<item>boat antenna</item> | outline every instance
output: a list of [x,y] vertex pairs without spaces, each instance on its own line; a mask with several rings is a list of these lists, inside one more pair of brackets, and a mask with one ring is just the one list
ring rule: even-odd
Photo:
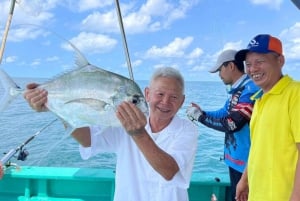
[[29,154],[26,150],[27,149],[23,149],[25,145],[26,145],[31,141],[44,130],[54,123],[54,122],[58,120],[59,119],[54,119],[49,123],[36,132],[36,133],[26,140],[26,141],[16,148],[14,148],[12,149],[1,158],[1,164],[8,166],[10,166],[10,163],[8,162],[18,151],[19,153],[17,159],[20,160],[24,161]]
[[128,67],[129,73],[131,80],[134,80],[132,69],[132,67],[129,54],[128,47],[127,43],[126,38],[125,32],[123,24],[122,16],[120,7],[119,2],[118,0],[115,0],[116,7],[117,11],[119,24],[122,36],[123,45],[125,52],[126,59]]
[[15,5],[16,1],[17,0],[11,0],[11,2],[9,14],[6,24],[5,30],[4,33],[2,40],[0,51],[0,63],[1,65],[2,61],[4,51],[7,38],[9,29],[12,19]]

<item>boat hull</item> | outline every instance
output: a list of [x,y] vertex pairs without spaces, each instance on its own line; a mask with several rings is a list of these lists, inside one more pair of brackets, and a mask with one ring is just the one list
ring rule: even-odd
[[[34,167],[26,166],[19,169],[8,169],[0,183],[0,200],[11,201],[95,201],[113,201],[114,187],[114,182],[115,174],[113,170],[109,169],[83,168],[53,167]],[[209,201],[213,193],[217,196],[218,200],[225,201],[229,200],[229,179],[227,175],[211,175],[198,173],[194,173],[191,180],[190,188],[188,189],[190,201]]]

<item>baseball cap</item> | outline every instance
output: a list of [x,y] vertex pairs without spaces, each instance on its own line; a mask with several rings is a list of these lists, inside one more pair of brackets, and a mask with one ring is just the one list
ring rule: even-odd
[[241,60],[244,61],[248,52],[253,52],[266,54],[267,53],[274,52],[280,55],[282,55],[282,44],[280,40],[279,39],[268,34],[261,34],[256,36],[249,42],[249,43],[246,49],[245,49],[238,51],[235,57],[237,60]]
[[229,49],[231,50],[226,50],[224,51],[218,56],[216,64],[209,70],[210,73],[214,73],[218,71],[218,70],[224,62],[233,61],[235,60],[235,56],[237,52],[238,51],[234,50]]

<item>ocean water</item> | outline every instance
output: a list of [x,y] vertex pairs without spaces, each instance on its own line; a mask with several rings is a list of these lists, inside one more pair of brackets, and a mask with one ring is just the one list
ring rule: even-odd
[[[114,169],[116,156],[111,153],[106,153],[100,154],[87,160],[82,160],[79,155],[77,142],[71,137],[67,135],[61,122],[58,120],[45,129],[41,130],[47,124],[56,119],[56,116],[50,112],[45,112],[39,113],[32,110],[22,96],[18,96],[0,115],[0,152],[2,156],[11,149],[17,148],[32,136],[37,135],[28,143],[24,147],[29,154],[25,161],[21,161],[14,157],[10,161],[22,166],[44,166],[67,167],[84,167],[105,168]],[[221,159],[223,155],[223,150],[224,134],[220,132],[207,128],[199,123],[198,127],[199,131],[198,148],[196,158],[194,165],[193,172],[198,172],[206,174],[227,174],[227,168]],[[196,102],[201,106],[203,110],[214,110],[223,106],[227,96],[225,86],[220,82],[186,82],[186,97],[185,102],[178,115],[186,119],[185,111],[188,105],[192,102]],[[34,78],[15,78],[14,80],[21,88],[25,88],[26,83],[33,82],[41,83],[45,80]],[[149,83],[146,81],[137,81],[142,89]],[[3,88],[1,85],[0,90],[0,101],[3,95]]]

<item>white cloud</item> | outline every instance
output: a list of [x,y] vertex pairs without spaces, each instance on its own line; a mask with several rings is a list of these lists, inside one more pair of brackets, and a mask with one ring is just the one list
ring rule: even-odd
[[191,69],[192,72],[196,72],[203,71],[207,69],[207,67],[202,65],[197,65],[192,68]]
[[94,12],[86,17],[81,23],[81,29],[83,30],[90,31],[94,31],[100,33],[113,33],[120,32],[120,30],[116,14],[112,10],[106,13]]
[[18,42],[29,39],[34,39],[40,36],[43,36],[47,34],[46,30],[44,30],[41,28],[35,26],[25,25],[23,26],[15,27],[9,31],[9,34],[7,40],[11,41]]
[[59,57],[55,56],[50,57],[46,58],[46,61],[51,62],[60,60],[59,59]]
[[134,61],[133,60],[132,65],[133,67],[137,67],[141,65],[143,62],[143,61],[139,59]]
[[182,38],[176,37],[172,42],[165,46],[160,48],[156,46],[153,46],[146,52],[145,57],[148,58],[154,58],[173,57],[180,57],[185,56],[185,50],[189,47],[193,40],[193,37],[190,37]]
[[[71,39],[70,38],[70,42],[74,44],[81,52],[96,53],[101,53],[109,51],[115,47],[118,41],[105,35],[92,33],[82,32],[79,35]],[[66,43],[62,46],[67,49],[70,49],[70,45],[69,47]]]
[[94,9],[105,7],[113,4],[113,0],[81,0],[79,1],[78,2],[78,8],[80,12],[89,10]]
[[191,65],[197,64],[198,62],[198,65],[193,66],[191,69],[192,72],[199,71],[204,72],[202,71],[207,71],[210,67],[214,65],[218,57],[222,51],[229,49],[239,50],[243,48],[242,45],[242,41],[240,41],[232,42],[230,41],[225,44],[224,44],[223,48],[212,54],[204,54],[204,52],[201,48],[201,54],[199,54],[199,58],[201,55],[201,59],[200,61],[196,60],[198,59],[190,60],[188,64]]
[[41,60],[40,59],[36,59],[32,62],[31,63],[30,65],[33,66],[37,66],[41,64]]
[[[189,9],[191,9],[197,2],[197,0],[193,0],[185,1],[187,0],[176,1],[156,0],[148,0],[145,4],[139,5],[132,3],[126,4],[122,4],[121,7],[122,19],[125,30],[126,33],[131,34],[136,33],[151,32],[156,31],[167,28],[175,21],[179,19],[184,18]],[[113,7],[109,9],[102,9],[102,11],[98,11],[91,14],[84,19],[81,24],[83,29],[87,31],[96,31],[100,33],[120,33],[119,24],[116,9],[114,4]]]
[[187,57],[190,59],[196,59],[200,57],[203,53],[203,50],[200,48],[195,48]]
[[52,9],[56,7],[59,1],[57,0],[45,0],[47,1],[39,0],[23,0],[19,1],[15,1],[17,2],[15,6],[14,16],[14,20],[16,24],[32,24],[43,25],[51,20],[53,20],[54,16],[51,12]]
[[256,5],[265,5],[271,8],[276,9],[280,9],[281,4],[283,3],[283,0],[250,0],[250,2]]
[[293,59],[299,59],[300,57],[300,22],[298,22],[291,26],[291,27],[284,30],[280,33],[280,39],[282,40],[283,46],[284,56],[285,54],[286,58]]
[[[139,60],[132,61],[131,64],[132,67],[136,67],[140,66],[143,62],[142,60],[138,59]],[[122,66],[127,68],[128,67],[127,63],[124,63]]]
[[17,56],[9,56],[5,58],[5,62],[8,63],[12,63],[16,61],[17,60]]
[[231,49],[236,50],[238,50],[246,48],[242,46],[242,41],[240,40],[241,41],[233,42],[228,42],[224,45],[222,49],[216,52],[212,55],[207,56],[211,59],[209,60],[212,60],[212,63],[216,63],[214,62],[216,61],[218,56],[225,50]]
[[237,50],[246,48],[244,47],[242,47],[242,41],[240,40],[241,41],[231,42],[227,42],[224,46],[222,51],[228,49],[233,49]]

